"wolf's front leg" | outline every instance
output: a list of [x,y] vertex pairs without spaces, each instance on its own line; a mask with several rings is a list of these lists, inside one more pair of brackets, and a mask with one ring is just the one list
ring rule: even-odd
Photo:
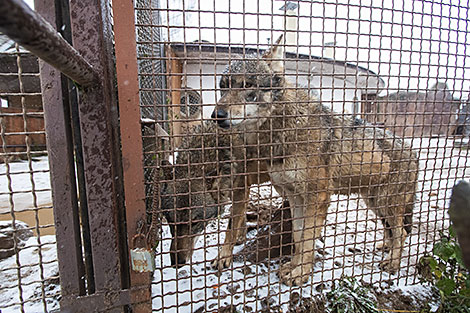
[[[313,248],[314,244],[314,234],[312,233],[312,229],[303,229],[302,222],[294,220],[293,223],[295,251],[294,250],[294,255],[291,261],[281,266],[280,273],[281,281],[285,284],[290,286],[295,285],[299,286],[305,283],[310,276],[312,270],[314,257],[314,252]],[[305,218],[305,228],[308,228],[309,221]]]
[[221,270],[230,266],[233,258],[233,246],[241,241],[241,236],[245,234],[246,224],[246,206],[249,195],[249,187],[244,190],[235,190],[233,194],[232,205],[232,211],[224,243],[220,250],[217,258],[212,263],[212,267]]
[[297,201],[293,203],[299,204],[295,208],[291,208],[293,218],[293,230],[295,249],[294,256],[291,261],[285,264],[281,267],[280,274],[282,282],[288,285],[295,285],[299,286],[305,283],[311,275],[313,267],[315,254],[314,252],[315,246],[315,240],[319,238],[325,221],[327,209],[329,204],[329,194],[325,193],[320,193],[315,197],[311,197],[308,203],[299,202],[298,196],[293,199],[289,198],[289,202]]

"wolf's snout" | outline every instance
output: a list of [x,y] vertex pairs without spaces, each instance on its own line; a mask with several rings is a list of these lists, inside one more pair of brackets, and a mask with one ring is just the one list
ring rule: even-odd
[[221,109],[217,109],[216,111],[215,108],[211,116],[211,117],[215,119],[215,118],[220,119],[227,119],[228,115],[228,114],[225,110]]
[[230,126],[230,122],[228,119],[228,112],[222,109],[214,109],[211,116],[212,119],[215,119],[219,126],[223,128],[229,128]]

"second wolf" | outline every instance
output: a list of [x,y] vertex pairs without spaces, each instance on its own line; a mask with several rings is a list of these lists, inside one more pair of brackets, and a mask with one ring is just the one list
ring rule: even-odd
[[154,185],[160,189],[160,209],[169,224],[172,236],[170,252],[170,256],[172,265],[184,265],[191,257],[197,236],[202,233],[209,221],[221,215],[225,204],[232,203],[232,210],[224,245],[226,251],[231,251],[236,242],[245,241],[246,208],[249,197],[250,185],[259,184],[269,181],[265,162],[252,161],[246,160],[243,150],[243,143],[240,136],[221,133],[217,131],[217,126],[211,122],[207,122],[191,128],[191,133],[183,138],[174,166],[167,162],[162,162],[162,176],[156,178],[162,183]]
[[[276,44],[262,56],[256,55],[230,63],[220,81],[221,97],[212,115],[221,127],[227,129],[231,128],[244,134],[247,153],[252,160],[261,159],[267,163],[270,179],[276,190],[290,201],[295,249],[295,254],[291,261],[281,267],[280,276],[284,283],[300,285],[308,279],[313,269],[315,242],[320,236],[332,194],[346,194],[357,193],[384,223],[384,246],[391,251],[381,264],[382,269],[392,272],[399,270],[404,241],[411,230],[411,217],[415,199],[418,165],[417,158],[411,147],[388,131],[368,125],[357,119],[336,115],[303,90],[289,84],[284,74],[282,46]],[[230,266],[233,245],[227,245],[223,247],[216,265],[221,268]]]

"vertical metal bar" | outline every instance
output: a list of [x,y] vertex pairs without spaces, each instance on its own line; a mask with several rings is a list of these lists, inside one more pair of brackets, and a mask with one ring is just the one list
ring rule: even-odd
[[[141,118],[140,109],[137,61],[134,19],[134,9],[132,1],[117,0],[113,2],[117,78],[119,101],[121,140],[123,165],[124,187],[126,210],[127,232],[129,238],[133,238],[136,234],[139,221],[146,221],[145,190],[144,181],[142,136],[140,120]],[[151,281],[149,273],[139,273],[130,271],[130,287],[143,286],[148,286],[148,288],[141,288],[137,291],[131,293],[132,300],[137,297],[146,299],[146,302],[133,305],[133,312],[150,312],[152,308],[150,286]]]
[[114,76],[111,66],[112,46],[112,34],[109,10],[109,3],[105,1],[81,1],[71,0],[70,5],[73,40],[74,46],[87,61],[99,72],[102,79],[102,86],[98,86],[84,90],[81,94],[79,100],[80,123],[82,132],[86,184],[94,265],[96,292],[107,292],[113,290],[119,290],[126,285],[126,274],[121,261],[124,259],[122,247],[127,245],[123,241],[121,229],[126,223],[122,219],[122,193],[120,179],[118,140],[115,131],[118,127],[117,107],[114,97],[112,84]]
[[[86,286],[88,294],[93,294],[95,290],[93,259],[90,235],[90,230],[88,210],[88,206],[84,173],[83,154],[81,135],[78,107],[78,93],[76,85],[71,81],[64,78],[62,89],[68,89],[68,94],[71,126],[74,143],[74,153],[76,164],[76,170],[78,189],[79,210],[81,223],[83,249],[85,266]],[[56,14],[60,22],[58,25],[59,31],[66,41],[71,44],[72,42],[69,2],[65,1],[56,0]]]
[[88,293],[89,294],[95,293],[95,288],[93,262],[93,257],[91,243],[91,239],[88,209],[88,202],[86,194],[86,185],[84,169],[83,152],[78,108],[78,97],[76,88],[70,80],[68,80],[67,85],[69,93],[71,121],[74,144],[74,148],[76,164],[76,171],[78,187],[78,195],[80,216],[81,220],[83,245],[85,264],[85,268],[87,284],[86,285]]
[[[41,83],[44,108],[44,115],[51,176],[51,181],[57,244],[57,249],[62,297],[83,295],[85,291],[84,274],[84,267],[81,252],[80,227],[73,158],[73,148],[68,106],[64,104],[65,93],[62,88],[62,76],[59,71],[40,60]],[[36,11],[52,24],[58,23],[55,14],[55,0],[35,0]]]

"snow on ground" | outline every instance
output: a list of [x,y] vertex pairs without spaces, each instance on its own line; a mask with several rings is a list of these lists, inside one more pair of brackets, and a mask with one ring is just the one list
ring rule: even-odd
[[[24,307],[24,312],[50,312],[51,310],[59,308],[57,298],[60,293],[60,288],[58,284],[58,268],[56,250],[56,241],[55,236],[50,235],[38,237],[33,236],[26,241],[24,246],[18,254],[0,261],[0,312],[4,313],[9,312],[21,312],[20,302],[25,302]],[[43,301],[43,294],[45,301]]]
[[[199,239],[190,264],[177,270],[170,267],[170,259],[168,253],[171,237],[168,227],[164,228],[163,239],[157,251],[157,270],[154,275],[152,288],[153,298],[153,308],[158,310],[163,308],[165,312],[193,312],[199,309],[210,310],[225,306],[234,305],[239,312],[261,310],[267,301],[272,305],[281,305],[283,311],[287,311],[291,293],[295,291],[305,297],[309,298],[331,287],[332,280],[347,276],[359,276],[364,282],[373,284],[386,290],[401,289],[404,293],[429,294],[429,290],[420,284],[416,275],[416,264],[420,256],[431,249],[434,240],[438,238],[438,231],[449,225],[445,208],[453,186],[457,180],[470,178],[468,151],[454,148],[452,139],[441,138],[437,139],[422,138],[412,141],[413,148],[420,149],[420,161],[419,184],[417,197],[418,202],[414,210],[414,227],[405,244],[400,271],[394,275],[381,271],[378,266],[385,254],[377,249],[374,242],[383,240],[383,226],[358,197],[333,196],[322,240],[317,241],[317,249],[323,252],[317,254],[313,275],[303,287],[289,287],[280,283],[277,274],[279,267],[279,261],[273,261],[269,265],[235,261],[230,269],[225,270],[221,274],[210,268],[210,261],[217,257],[218,245],[223,243],[224,233],[217,230],[226,228],[228,222],[225,217],[211,222],[206,229],[206,234]],[[264,185],[258,191],[268,201],[274,192],[269,185]],[[243,246],[235,246],[234,254],[241,250]],[[248,234],[249,238],[257,235],[255,230]]]
[[[0,213],[10,212],[10,192],[13,192],[12,199],[15,211],[22,211],[34,206],[34,199],[31,191],[34,183],[35,193],[34,193],[38,207],[51,205],[51,192],[48,159],[45,155],[34,159],[31,165],[31,170],[30,170],[28,161],[10,162],[8,170],[6,164],[0,164]],[[8,179],[7,171],[9,171],[11,180]],[[32,178],[30,172],[33,173]]]
[[[224,230],[227,226],[228,206],[224,216],[211,222],[197,242],[191,263],[177,270],[170,267],[169,248],[171,235],[166,225],[163,231],[163,239],[157,250],[156,260],[157,268],[154,274],[152,288],[154,311],[164,308],[164,312],[193,312],[203,307],[208,310],[232,304],[240,311],[260,310],[267,301],[273,305],[281,304],[284,312],[287,308],[291,293],[295,291],[308,298],[329,288],[332,280],[343,276],[358,275],[364,281],[387,290],[399,289],[408,294],[428,294],[428,290],[419,284],[416,276],[415,265],[418,259],[425,251],[429,251],[440,230],[448,225],[447,213],[444,209],[447,205],[452,186],[460,179],[470,179],[470,167],[468,163],[468,150],[453,148],[453,139],[431,139],[426,138],[413,140],[413,148],[421,148],[418,199],[414,212],[414,227],[411,235],[406,242],[400,271],[395,276],[381,271],[378,266],[383,257],[383,252],[376,250],[374,242],[382,240],[382,224],[376,221],[374,214],[366,210],[363,201],[353,197],[333,196],[322,240],[317,241],[318,252],[313,274],[303,287],[289,287],[280,283],[277,274],[279,263],[276,259],[269,264],[254,264],[235,261],[232,267],[219,274],[208,265],[217,256],[218,246],[224,239]],[[19,254],[0,261],[0,312],[17,312],[20,295],[25,302],[25,312],[44,312],[47,305],[47,311],[58,307],[57,261],[54,236],[31,237]],[[33,162],[33,167],[44,172],[33,174],[37,190],[50,189],[46,157]],[[22,174],[12,174],[14,190],[31,190],[30,173]],[[259,187],[260,201],[267,201],[274,193],[267,184]],[[26,207],[32,200],[19,195],[14,197],[15,209]],[[10,173],[25,171],[26,162],[10,163]],[[4,175],[0,175],[0,194],[9,189]],[[0,195],[0,208],[9,207],[9,198]],[[50,202],[50,196],[38,196],[38,201]],[[248,240],[257,235],[255,230],[248,233]],[[43,291],[46,295],[46,305],[40,300]],[[5,165],[0,163],[0,174],[5,173]],[[235,246],[234,254],[238,253],[244,246]],[[41,249],[37,248],[40,239]]]
[[[34,236],[19,244],[21,249],[19,253],[0,261],[0,312],[21,312],[20,303],[25,301],[24,308],[25,312],[43,312],[58,308],[58,302],[57,298],[60,293],[60,289],[58,285],[58,271],[55,236],[50,235],[41,237]],[[10,162],[7,169],[6,163],[0,164],[0,213],[3,220],[10,216],[11,208],[18,213],[27,210],[51,205],[51,196],[48,158],[45,156],[34,158],[31,164],[27,161]],[[42,302],[43,292],[46,300]],[[12,179],[8,179],[7,171]],[[28,225],[34,229],[36,225]],[[33,183],[35,192],[33,193]]]

